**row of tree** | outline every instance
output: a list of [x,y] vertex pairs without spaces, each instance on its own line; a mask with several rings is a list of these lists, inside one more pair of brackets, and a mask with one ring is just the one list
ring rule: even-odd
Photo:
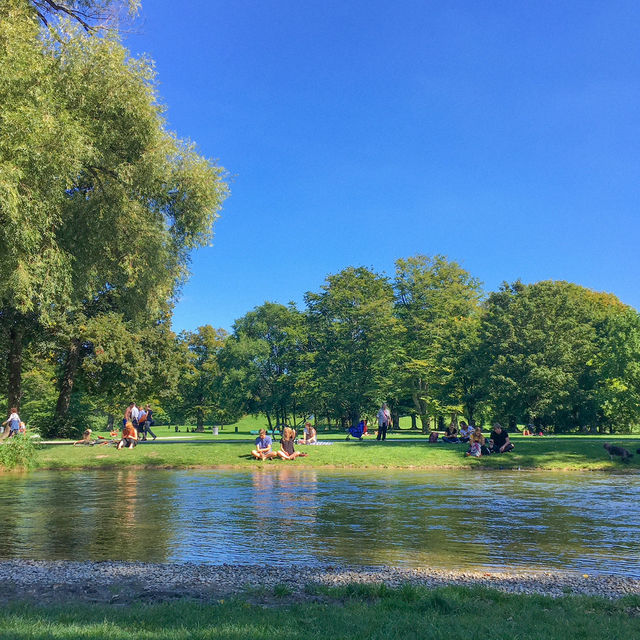
[[200,427],[206,417],[222,422],[244,413],[263,413],[271,423],[311,415],[348,424],[374,414],[382,401],[389,402],[396,423],[401,415],[411,415],[426,432],[438,420],[463,415],[470,420],[496,419],[506,424],[530,422],[560,431],[625,431],[640,423],[640,314],[610,294],[597,293],[568,282],[506,283],[499,290],[484,297],[479,282],[457,264],[441,256],[398,259],[393,280],[364,268],[350,268],[328,277],[320,292],[305,294],[306,309],[266,302],[235,322],[231,336],[207,326],[179,336],[178,343],[190,365],[190,374],[180,379],[174,403],[166,404],[177,418],[196,418]]
[[[231,423],[244,414],[264,414],[270,423],[297,422],[312,414],[319,420],[348,424],[374,415],[382,400],[389,403],[396,423],[401,415],[412,415],[415,426],[426,431],[453,415],[481,421],[495,419],[511,425],[530,421],[558,431],[627,431],[640,422],[640,314],[610,294],[597,293],[568,282],[506,283],[497,291],[484,296],[479,282],[457,264],[441,256],[400,259],[393,279],[364,268],[349,268],[327,278],[320,291],[305,294],[305,309],[266,302],[236,321],[230,334],[207,325],[175,336],[164,324],[133,332],[122,317],[111,313],[88,319],[78,345],[82,357],[78,363],[68,412],[76,429],[84,426],[89,415],[117,415],[130,399],[151,400],[158,406],[157,417],[179,423],[194,421],[201,430],[206,422]],[[68,356],[42,342],[30,343],[23,387],[25,413],[47,430],[55,403],[55,393],[67,372]]]

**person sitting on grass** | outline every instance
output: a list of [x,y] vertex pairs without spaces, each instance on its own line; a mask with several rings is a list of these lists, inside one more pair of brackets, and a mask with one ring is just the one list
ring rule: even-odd
[[489,448],[491,453],[505,453],[514,449],[514,445],[510,441],[508,434],[499,423],[495,423],[490,434],[490,443]]
[[485,438],[480,427],[476,427],[472,433],[469,439],[469,448],[465,455],[465,456],[480,457],[483,453],[487,451],[485,444]]
[[303,438],[298,440],[298,444],[306,445],[317,444],[317,433],[315,429],[310,422],[306,422],[304,426]]
[[458,431],[454,423],[452,421],[447,429],[445,434],[442,439],[444,442],[451,443],[458,443],[459,441],[457,435]]
[[255,441],[255,448],[250,454],[256,459],[262,460],[275,458],[277,454],[272,451],[272,440],[270,436],[268,436],[265,429],[259,429],[259,436]]
[[293,460],[301,456],[303,457],[309,454],[294,451],[294,447],[295,431],[289,427],[284,427],[281,442],[281,448],[276,455],[285,460]]
[[459,436],[460,442],[469,442],[472,434],[473,434],[474,428],[466,423],[465,421],[461,421]]
[[131,421],[127,421],[123,430],[122,434],[122,438],[118,444],[117,449],[119,450],[125,447],[129,449],[133,449],[137,444],[138,438],[138,434]]
[[87,445],[92,446],[96,442],[91,439],[92,429],[86,429],[83,433],[83,439],[74,442],[74,446],[83,445]]

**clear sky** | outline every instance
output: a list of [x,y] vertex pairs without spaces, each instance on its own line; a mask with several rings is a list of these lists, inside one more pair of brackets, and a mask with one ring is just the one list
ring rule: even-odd
[[197,142],[201,154],[217,159],[232,174],[231,193],[217,225],[213,246],[194,253],[191,278],[175,311],[174,329],[192,329],[205,323],[229,328],[234,320],[265,300],[302,303],[304,291],[318,290],[326,275],[353,264],[392,274],[397,257],[441,253],[459,262],[492,291],[504,280],[562,279],[617,294],[623,301],[640,309],[640,170],[640,4],[635,0],[584,1],[410,0],[233,0],[143,0],[142,11],[125,40],[134,54],[146,53],[155,60],[170,128]]

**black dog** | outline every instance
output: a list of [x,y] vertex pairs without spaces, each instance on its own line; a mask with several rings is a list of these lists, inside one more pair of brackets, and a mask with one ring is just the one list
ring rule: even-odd
[[629,451],[624,448],[617,446],[612,445],[606,442],[603,446],[608,452],[610,456],[611,460],[613,460],[613,456],[620,456],[622,461],[626,461],[634,456]]

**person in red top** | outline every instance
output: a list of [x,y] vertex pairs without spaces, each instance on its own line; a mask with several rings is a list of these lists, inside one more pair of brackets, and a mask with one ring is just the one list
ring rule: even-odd
[[137,432],[133,426],[132,422],[128,421],[123,429],[122,439],[120,441],[117,446],[117,449],[121,449],[126,446],[127,448],[132,449],[136,446],[138,438]]

